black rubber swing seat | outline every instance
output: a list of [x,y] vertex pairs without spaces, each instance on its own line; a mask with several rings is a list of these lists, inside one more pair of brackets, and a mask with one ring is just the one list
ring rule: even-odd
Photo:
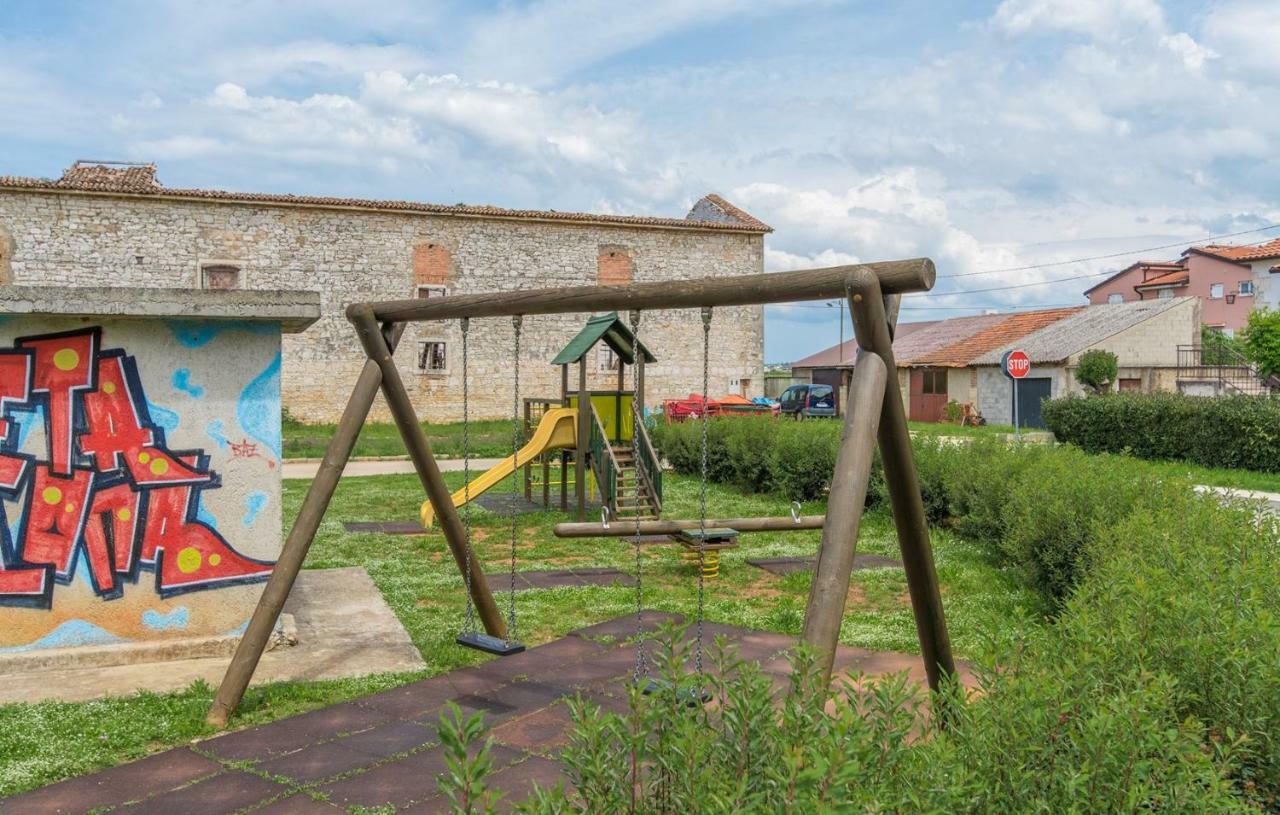
[[513,655],[525,651],[526,647],[522,643],[506,640],[484,633],[461,634],[455,639],[456,643],[465,647],[500,656]]
[[[695,707],[706,704],[712,697],[711,693],[704,688],[698,687],[691,687],[678,690],[675,695],[678,702],[688,707]],[[671,685],[668,681],[647,676],[637,681],[642,694],[648,695],[671,693]]]

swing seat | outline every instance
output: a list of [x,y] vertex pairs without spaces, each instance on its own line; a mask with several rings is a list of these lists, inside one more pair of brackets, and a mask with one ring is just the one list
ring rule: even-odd
[[737,530],[725,527],[709,527],[704,530],[694,529],[680,530],[672,536],[686,548],[695,550],[702,549],[708,551],[738,547],[739,534]]
[[456,643],[465,647],[499,656],[513,655],[525,651],[526,647],[522,643],[514,642],[509,642],[500,638],[484,633],[460,634],[456,639]]
[[[675,695],[677,702],[691,708],[704,705],[712,699],[711,692],[701,687],[680,689]],[[642,694],[647,696],[671,692],[671,684],[666,680],[646,676],[637,682]]]

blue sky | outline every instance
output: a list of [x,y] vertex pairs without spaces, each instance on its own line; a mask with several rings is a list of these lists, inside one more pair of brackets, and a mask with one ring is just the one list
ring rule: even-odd
[[[1153,0],[1007,0],[981,3],[770,0],[469,2],[156,2],[72,3],[9,1],[0,25],[0,173],[56,177],[74,158],[154,160],[165,184],[679,216],[705,192],[717,191],[778,229],[765,241],[767,270],[922,255],[934,258],[942,275],[935,293],[911,298],[904,320],[1082,302],[1080,292],[1103,274],[1145,254],[1074,263],[1069,261],[1280,224],[1280,116],[1280,7],[1272,0],[1178,3]],[[819,307],[773,307],[767,313],[766,358],[783,362],[832,344],[838,335],[836,310]],[[1239,236],[1242,243],[1280,234],[1272,230]]]

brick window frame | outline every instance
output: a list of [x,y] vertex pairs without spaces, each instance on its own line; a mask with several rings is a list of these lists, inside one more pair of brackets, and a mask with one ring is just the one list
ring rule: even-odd
[[[195,287],[204,290],[233,290],[247,288],[246,264],[242,260],[211,258],[202,258],[197,265]],[[233,285],[225,285],[230,279]]]

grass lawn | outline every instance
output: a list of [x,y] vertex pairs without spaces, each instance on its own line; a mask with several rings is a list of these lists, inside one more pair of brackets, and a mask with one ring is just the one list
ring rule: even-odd
[[[410,634],[428,666],[425,672],[336,681],[278,683],[250,689],[232,725],[237,727],[260,723],[489,659],[452,643],[463,617],[463,585],[439,533],[415,537],[344,533],[342,521],[416,519],[422,493],[414,475],[346,479],[340,486],[307,561],[309,569],[358,565],[368,572]],[[119,763],[209,734],[203,721],[213,690],[198,684],[178,694],[145,694],[85,703],[12,704],[0,706],[0,797]],[[1039,624],[1043,610],[1037,598],[980,546],[939,531],[934,534],[935,554],[954,648],[960,658],[978,658],[989,635]],[[806,572],[780,578],[743,563],[746,557],[812,555],[816,549],[820,531],[744,535],[742,548],[723,552],[720,580],[709,585],[705,601],[708,620],[799,634],[811,576]],[[867,648],[917,652],[916,634],[901,568],[856,571],[840,641]],[[618,586],[525,591],[517,595],[520,639],[534,645],[559,637],[574,628],[635,610],[634,588]],[[610,566],[626,571],[634,568],[635,549],[618,539],[564,541],[551,536],[550,527],[566,516],[551,511],[517,519],[519,569]],[[645,606],[693,615],[696,608],[696,579],[675,546],[643,546]],[[475,508],[476,548],[490,571],[503,571],[509,556],[511,521]],[[769,496],[747,495],[713,483],[709,489],[709,513],[717,516],[787,514],[786,502]],[[664,480],[666,517],[695,517],[698,493],[695,479],[672,475]],[[897,543],[886,513],[873,511],[864,522],[859,551],[896,557]],[[285,516],[295,516],[308,482],[285,481]],[[813,502],[802,511],[821,514],[826,507]],[[461,486],[460,474],[449,473],[450,488]]]
[[975,427],[949,423],[939,423],[912,421],[908,422],[910,432],[916,434],[934,436],[987,437],[1005,433],[1011,434],[1015,432],[1013,425],[1001,425],[991,424]]
[[[285,421],[283,425],[283,456],[287,459],[322,457],[336,426],[331,424],[308,424],[295,421]],[[471,434],[472,455],[476,457],[500,457],[510,455],[512,446],[512,424],[510,420],[472,421]],[[396,426],[391,423],[366,423],[362,429],[353,455],[359,457],[406,456],[405,449]],[[462,422],[446,424],[423,423],[423,428],[436,455],[444,457],[462,457]]]

